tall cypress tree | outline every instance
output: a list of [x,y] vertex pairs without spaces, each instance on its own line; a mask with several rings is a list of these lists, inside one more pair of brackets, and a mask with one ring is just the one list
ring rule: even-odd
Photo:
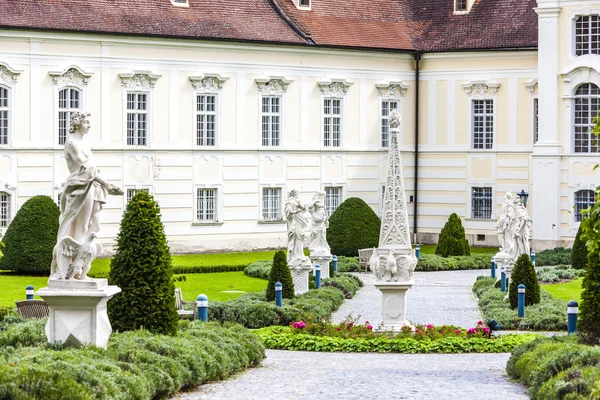
[[437,246],[436,247],[435,254],[444,257],[470,255],[470,249],[467,239],[466,241],[465,231],[459,216],[455,213],[451,213],[447,222],[440,233]]
[[282,283],[282,292],[283,298],[290,299],[294,297],[294,290],[293,279],[289,268],[287,264],[287,257],[285,251],[277,251],[274,256],[273,261],[273,265],[270,272],[266,293],[267,301],[275,301],[275,292],[274,287],[275,283],[280,282]]
[[122,292],[108,303],[108,312],[113,328],[118,331],[134,330],[144,328],[154,333],[167,334],[176,334],[178,315],[175,307],[175,303],[170,250],[167,243],[158,205],[147,192],[139,192],[130,200],[124,213],[117,239],[117,247],[115,256],[111,263],[110,281],[121,288]]
[[585,269],[587,265],[588,257],[588,253],[585,241],[581,238],[582,232],[583,223],[579,228],[576,235],[573,245],[571,253],[571,264],[572,268],[577,269]]
[[540,303],[540,288],[535,269],[528,254],[521,254],[518,258],[513,269],[509,285],[509,298],[511,306],[514,310],[518,305],[518,287],[520,284],[524,284],[526,288],[525,297],[525,305],[528,306]]

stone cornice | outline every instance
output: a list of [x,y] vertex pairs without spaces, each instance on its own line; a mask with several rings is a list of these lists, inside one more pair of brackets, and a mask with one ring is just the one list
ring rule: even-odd
[[288,86],[294,81],[283,76],[275,76],[263,75],[255,79],[259,92],[274,93],[282,93],[287,92]]
[[13,84],[17,82],[18,77],[22,72],[22,70],[18,70],[11,68],[8,64],[1,62],[0,63],[0,81],[5,81],[5,82]]
[[326,95],[341,96],[345,96],[348,90],[354,83],[344,79],[331,78],[333,79],[323,79],[317,82],[318,85],[322,94]]
[[200,90],[216,92],[222,89],[223,85],[229,78],[221,75],[217,73],[205,73],[194,76],[190,76],[189,79],[192,85],[195,90]]
[[409,85],[403,81],[389,81],[385,80],[380,82],[375,85],[377,89],[379,96],[384,97],[403,97],[407,90]]
[[534,78],[532,78],[532,79],[523,83],[527,88],[530,94],[536,94],[538,89],[538,79]]
[[86,72],[78,66],[73,65],[68,67],[61,71],[50,71],[49,74],[52,78],[54,85],[62,84],[66,84],[73,83],[84,86],[87,85],[89,80],[94,73]]
[[137,89],[143,89],[154,88],[156,81],[163,75],[154,74],[149,71],[140,71],[137,70],[126,73],[118,74],[122,82],[122,86],[126,88]]
[[468,96],[480,97],[489,96],[493,96],[497,95],[498,90],[500,86],[500,83],[492,79],[493,80],[475,80],[466,82],[461,84],[461,85],[465,90]]

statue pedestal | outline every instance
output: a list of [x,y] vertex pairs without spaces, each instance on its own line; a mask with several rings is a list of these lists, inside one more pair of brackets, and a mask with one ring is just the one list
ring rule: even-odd
[[323,254],[315,253],[314,256],[312,251],[310,257],[313,267],[313,274],[314,272],[314,266],[318,264],[321,268],[321,279],[326,279],[330,278],[330,263],[332,259],[331,254]]
[[394,331],[398,331],[404,326],[409,324],[406,318],[406,310],[407,306],[406,299],[406,291],[412,287],[414,283],[413,281],[399,282],[393,282],[377,281],[374,286],[382,292],[382,321],[384,325],[384,329],[388,329],[392,328]]
[[49,343],[65,343],[77,345],[91,344],[105,349],[112,331],[107,312],[107,303],[113,296],[122,290],[116,286],[108,286],[107,279],[98,279],[85,281],[71,280],[50,280],[48,287],[38,290],[35,294],[41,297],[49,304],[49,316],[45,330]]
[[301,294],[308,292],[309,288],[309,275],[313,268],[313,267],[309,259],[303,260],[297,260],[290,262],[289,266],[291,273],[293,281],[294,287],[294,292],[296,295]]
[[500,252],[493,257],[498,268],[497,279],[501,279],[500,271],[502,266],[504,266],[504,271],[507,278],[510,278],[512,271],[514,267],[514,261],[508,253]]

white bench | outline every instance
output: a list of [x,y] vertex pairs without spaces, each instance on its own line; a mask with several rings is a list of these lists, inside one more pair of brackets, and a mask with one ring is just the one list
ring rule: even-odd
[[[197,319],[197,311],[196,302],[191,301],[184,301],[182,297],[181,288],[175,288],[175,292],[176,308],[180,319],[184,319],[188,316],[192,316],[192,319],[195,320]],[[191,305],[191,309],[185,305]]]

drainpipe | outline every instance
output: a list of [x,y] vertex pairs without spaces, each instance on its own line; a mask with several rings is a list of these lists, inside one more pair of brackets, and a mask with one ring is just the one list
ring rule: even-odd
[[419,79],[421,55],[421,51],[417,51],[415,54],[416,67],[415,72],[415,82],[416,80],[415,89],[415,156],[414,189],[414,204],[413,219],[413,242],[417,245],[418,219],[417,211],[418,203],[418,176],[419,136]]

